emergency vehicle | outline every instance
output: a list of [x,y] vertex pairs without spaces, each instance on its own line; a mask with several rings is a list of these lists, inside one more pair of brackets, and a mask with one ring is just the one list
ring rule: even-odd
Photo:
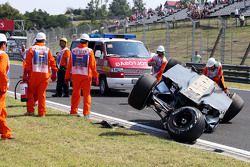
[[[142,74],[149,73],[151,72],[151,67],[148,66],[147,62],[151,57],[143,42],[133,39],[137,36],[126,34],[122,35],[118,34],[90,34],[90,40],[88,46],[89,48],[93,49],[95,56],[97,65],[97,69],[99,73],[99,85],[93,84],[100,87],[100,94],[103,95],[107,94],[112,89],[128,89],[132,88]],[[79,44],[80,40],[72,41],[70,50],[74,49]]]

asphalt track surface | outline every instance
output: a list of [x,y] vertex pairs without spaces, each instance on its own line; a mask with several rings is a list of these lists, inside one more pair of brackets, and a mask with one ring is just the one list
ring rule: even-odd
[[[139,111],[135,109],[128,105],[127,98],[130,90],[118,92],[111,92],[110,95],[103,97],[99,95],[99,89],[96,87],[92,87],[91,93],[92,97],[92,104],[91,111],[102,114],[142,124],[150,126],[157,128],[162,129],[160,118],[153,110],[149,108]],[[231,92],[235,92],[239,94],[245,101],[245,105],[241,112],[229,123],[225,124],[219,124],[216,130],[212,133],[204,133],[201,137],[201,139],[236,148],[245,150],[250,151],[250,95],[250,91],[236,90],[231,90]],[[14,87],[22,74],[22,70],[21,66],[15,65],[11,65],[10,74],[10,91],[14,91]],[[53,101],[61,104],[70,105],[70,98],[63,98],[65,97],[57,98],[52,98],[51,95],[55,93],[56,83],[50,83],[47,92],[47,100]],[[82,99],[79,108],[82,108]]]

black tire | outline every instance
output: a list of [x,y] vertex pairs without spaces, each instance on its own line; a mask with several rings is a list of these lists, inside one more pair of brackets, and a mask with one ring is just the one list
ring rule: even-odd
[[244,105],[244,101],[238,94],[234,93],[231,98],[232,100],[232,102],[229,108],[226,112],[222,120],[221,121],[222,123],[226,123],[233,119],[236,115],[240,112]]
[[196,108],[192,107],[182,107],[178,109],[171,113],[167,121],[167,129],[169,133],[169,134],[175,141],[191,143],[201,136],[205,129],[205,118],[203,114]]
[[134,86],[130,94],[129,95],[128,100],[128,104],[135,108],[139,110],[141,110],[146,106],[146,102],[147,102],[153,88],[157,83],[157,81],[155,77],[149,74],[143,74],[138,80]]
[[109,88],[105,77],[101,77],[100,80],[100,84],[99,87],[101,96],[102,95],[107,95],[110,91],[110,89]]
[[179,61],[175,59],[171,58],[169,59],[164,71],[165,72],[170,69],[177,64],[181,64],[179,65],[183,64]]

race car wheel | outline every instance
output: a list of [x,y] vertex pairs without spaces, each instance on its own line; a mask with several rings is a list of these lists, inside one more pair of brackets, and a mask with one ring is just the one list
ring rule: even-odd
[[175,59],[171,58],[169,59],[164,71],[165,72],[170,69],[177,64],[183,64],[181,62]]
[[128,98],[128,103],[133,107],[139,110],[142,110],[146,105],[149,100],[148,99],[154,86],[157,84],[157,81],[155,77],[149,74],[143,74],[138,80],[134,86]]
[[169,133],[170,136],[175,140],[179,142],[186,142],[190,143],[194,141],[201,136],[205,129],[205,118],[203,114],[196,108],[192,107],[182,107],[178,109],[171,113],[167,121],[167,129]]
[[101,77],[100,82],[100,86],[99,84],[100,90],[100,94],[103,95],[107,95],[109,93],[110,89],[109,88],[105,77]]
[[229,122],[232,119],[240,112],[244,105],[244,100],[237,94],[235,93],[231,96],[232,102],[229,108],[226,112],[222,120],[220,121],[223,123]]

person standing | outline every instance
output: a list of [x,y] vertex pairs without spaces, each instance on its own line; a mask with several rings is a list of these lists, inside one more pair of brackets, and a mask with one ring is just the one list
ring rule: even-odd
[[202,58],[198,53],[198,51],[195,51],[195,55],[193,55],[192,59],[192,63],[201,63]]
[[66,71],[68,62],[70,55],[71,54],[69,48],[68,50],[67,44],[68,42],[66,38],[61,38],[59,44],[62,50],[58,53],[56,58],[57,60],[57,65],[58,69],[57,76],[57,80],[56,93],[51,96],[54,97],[61,97],[62,95],[62,91],[63,89],[64,93],[63,97],[69,97],[69,87],[64,81]]
[[162,75],[165,69],[168,62],[165,56],[165,48],[161,45],[159,46],[158,46],[157,50],[157,54],[154,55],[148,62],[148,66],[152,66],[152,73],[155,77],[156,75],[156,77],[159,82],[162,78]]
[[28,83],[28,89],[27,112],[24,114],[27,116],[33,116],[34,114],[34,110],[35,102],[38,101],[38,116],[43,117],[46,115],[46,91],[50,77],[50,68],[52,69],[52,73],[51,77],[52,81],[56,81],[56,73],[57,71],[56,62],[53,57],[51,53],[49,48],[45,46],[46,36],[44,33],[40,32],[36,35],[36,43],[28,50],[26,58],[26,62],[23,75],[23,81],[29,82]]
[[9,58],[7,54],[5,52],[7,45],[7,39],[5,35],[5,34],[0,33],[0,128],[1,138],[2,140],[9,139],[13,139],[12,135],[11,134],[11,130],[12,129],[8,128],[6,121],[7,114],[6,107],[6,100],[7,90],[9,85],[8,74],[10,66],[9,63]]
[[80,38],[80,44],[75,48],[71,51],[71,54],[66,72],[65,79],[65,84],[69,82],[72,76],[73,91],[71,99],[71,107],[70,114],[73,115],[77,115],[78,111],[78,106],[80,102],[80,94],[81,90],[83,90],[84,102],[83,111],[83,115],[81,114],[77,116],[84,116],[88,118],[90,114],[91,98],[90,92],[92,80],[92,76],[96,79],[96,83],[98,86],[99,82],[99,75],[96,69],[96,63],[93,51],[92,49],[88,48],[88,42],[90,39],[88,35],[86,34],[82,34]]

